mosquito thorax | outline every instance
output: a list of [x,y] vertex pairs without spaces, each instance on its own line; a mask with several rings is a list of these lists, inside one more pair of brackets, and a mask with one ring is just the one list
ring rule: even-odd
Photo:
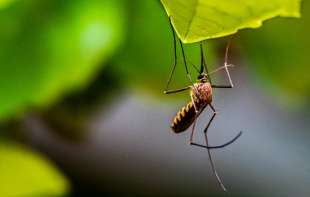
[[208,82],[201,82],[201,81],[199,82],[194,84],[192,88],[191,93],[196,103],[197,102],[207,104],[211,103],[212,99],[212,88],[210,83]]

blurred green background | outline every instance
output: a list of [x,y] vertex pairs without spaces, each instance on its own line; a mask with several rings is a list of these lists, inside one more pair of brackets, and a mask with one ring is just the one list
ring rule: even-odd
[[[159,1],[117,0],[62,1],[58,0],[0,0],[0,186],[0,196],[6,197],[33,196],[173,196],[224,196],[210,170],[206,151],[187,145],[188,134],[175,135],[169,132],[170,121],[180,107],[189,100],[189,94],[165,95],[163,93],[173,60],[172,34],[167,17]],[[310,71],[308,50],[310,46],[310,1],[303,1],[302,18],[297,19],[278,18],[267,21],[261,28],[244,30],[233,36],[229,61],[235,65],[231,72],[236,86],[233,90],[215,90],[214,104],[219,113],[211,129],[211,144],[218,144],[233,136],[241,129],[245,133],[236,143],[225,149],[214,152],[218,170],[228,188],[230,196],[310,196],[310,170],[309,164],[310,96]],[[210,69],[222,65],[227,38],[206,41],[206,55]],[[181,87],[188,84],[180,56],[179,63],[171,87]],[[185,45],[187,58],[195,65],[199,65],[199,49],[197,44]],[[200,132],[210,115],[208,111],[199,119],[197,141],[201,140]],[[211,76],[219,84],[227,83],[222,72]],[[191,76],[196,77],[195,69],[190,67]]]

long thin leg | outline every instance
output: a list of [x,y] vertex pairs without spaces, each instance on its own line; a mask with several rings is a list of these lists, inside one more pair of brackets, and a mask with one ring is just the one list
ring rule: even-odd
[[213,89],[214,88],[232,88],[234,87],[229,71],[228,67],[233,67],[233,65],[227,63],[228,61],[228,54],[230,46],[231,41],[230,39],[226,47],[225,55],[225,59],[224,66],[226,72],[227,78],[228,76],[229,85],[211,85]]
[[214,88],[219,88],[226,89],[233,88],[233,86],[229,85],[211,85],[213,89]]
[[[226,189],[223,183],[216,170],[215,165],[212,158],[211,151],[210,149],[207,149],[210,162],[213,173],[217,179],[218,182],[221,187],[225,192],[226,190]],[[207,132],[209,127],[211,123],[211,122],[210,120],[206,127],[204,131],[205,137],[206,146],[210,145],[208,143],[208,137]],[[211,104],[209,105],[212,110],[214,113],[211,119],[213,120],[216,114],[216,112],[213,106]]]
[[[195,126],[196,122],[196,117],[195,120],[193,124],[190,140],[190,145],[192,145],[204,148],[211,149],[216,149],[223,148],[231,144],[237,140],[242,134],[242,131],[239,132],[234,138],[223,144],[214,146],[209,146],[209,145],[207,146],[196,143],[193,141],[194,131]],[[211,105],[209,105],[213,112],[214,112],[212,116],[207,125],[205,130],[209,128],[210,125],[214,119],[216,115],[216,113],[214,107]]]
[[[177,49],[176,44],[177,44],[175,32],[172,25],[171,19],[169,16],[169,21],[170,25],[173,35],[173,41],[174,55],[174,59],[172,69],[169,76],[166,87],[164,93],[167,94],[175,93],[184,91],[189,89],[191,87],[187,87],[173,90],[169,90],[169,86],[171,82],[173,74],[174,74],[176,68],[177,62]],[[181,46],[184,63],[185,68],[186,72],[186,74],[192,85],[193,85],[193,82],[189,73],[188,69],[185,55],[183,47],[181,40],[179,40]]]
[[225,56],[225,60],[224,64],[226,73],[228,77],[231,88],[232,87],[234,86],[228,69],[228,63],[227,65],[228,59],[228,54],[231,42],[231,38],[228,42],[227,46],[226,47]]
[[[193,145],[201,147],[201,146],[205,148],[205,146],[203,145],[198,144],[193,141],[194,135],[195,130],[194,130],[195,128],[197,116],[196,114],[196,117],[195,117],[193,125],[192,130],[190,137],[190,145]],[[208,128],[209,126],[213,120],[216,114],[215,112],[209,121],[207,125]]]
[[[220,66],[222,67],[218,67],[218,68],[213,70],[207,74],[207,75],[211,76],[210,75],[220,71],[226,68],[225,67],[225,66]],[[234,67],[234,65],[230,64],[228,65],[227,66],[228,67]]]
[[190,82],[193,87],[194,89],[195,87],[193,81],[190,74],[188,70],[187,63],[184,50],[182,41],[179,39],[179,41],[181,48],[183,59],[186,72],[186,75]]
[[[217,172],[215,168],[215,165],[212,158],[211,151],[210,149],[207,149],[210,162],[213,173],[217,179],[218,182],[221,187],[225,192],[226,190],[226,189]],[[211,123],[215,117],[216,116],[216,112],[214,107],[211,104],[209,105],[213,112],[214,112],[213,115],[207,125],[205,129],[204,130],[206,145],[207,148],[209,146],[208,142],[208,138],[207,133],[209,126],[210,128]]]
[[173,66],[169,76],[165,90],[166,93],[168,90],[168,88],[172,79],[172,77],[175,71],[177,63],[177,53],[176,49],[177,51],[176,46],[176,36],[171,22],[171,18],[169,16],[169,21],[173,36],[173,43],[174,53],[174,57]]
[[242,135],[242,131],[240,131],[234,138],[227,142],[221,145],[211,146],[210,145],[208,146],[203,145],[192,142],[191,145],[194,145],[202,148],[213,149],[220,149],[225,147],[233,143]]
[[195,122],[197,117],[198,111],[198,109],[196,105],[194,100],[193,93],[190,94],[193,105],[196,113],[195,117],[194,121],[195,119],[194,124]]
[[193,141],[195,129],[197,117],[197,115],[196,115],[194,120],[191,132],[189,144],[192,145],[193,143]]
[[182,88],[179,89],[171,90],[166,90],[165,89],[164,94],[169,94],[181,92],[186,90],[190,89],[190,86]]

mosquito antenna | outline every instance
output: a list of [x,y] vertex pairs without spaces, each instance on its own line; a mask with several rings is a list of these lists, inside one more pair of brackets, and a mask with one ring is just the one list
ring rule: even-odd
[[175,34],[171,20],[171,18],[169,15],[169,22],[173,36],[173,44],[174,54],[173,67],[169,76],[169,78],[167,82],[166,89],[167,90],[169,86],[169,85],[171,82],[173,74],[174,74],[177,62],[177,59],[176,38]]

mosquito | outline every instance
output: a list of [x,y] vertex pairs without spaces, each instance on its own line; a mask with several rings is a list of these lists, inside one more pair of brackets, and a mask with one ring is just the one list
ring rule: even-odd
[[[226,188],[216,170],[214,162],[211,153],[211,149],[217,149],[225,147],[231,144],[241,136],[242,132],[241,130],[234,138],[227,142],[221,145],[213,146],[209,145],[208,137],[207,133],[209,128],[217,113],[215,108],[212,103],[212,92],[214,88],[233,88],[233,83],[228,68],[233,66],[232,64],[228,64],[228,53],[230,45],[229,41],[226,47],[224,66],[220,67],[212,72],[208,72],[208,69],[205,61],[203,44],[204,43],[200,42],[200,68],[199,70],[194,66],[197,71],[199,71],[199,74],[195,83],[191,81],[191,85],[187,86],[183,88],[173,90],[169,90],[169,85],[170,83],[177,64],[176,40],[176,36],[172,25],[170,17],[169,19],[173,34],[174,50],[174,61],[172,69],[164,93],[167,94],[177,93],[189,90],[191,99],[185,106],[178,111],[171,124],[171,128],[174,133],[180,133],[185,131],[192,125],[191,133],[190,135],[189,144],[207,149],[212,171],[218,182],[221,188],[226,192]],[[205,141],[205,145],[199,144],[194,141],[194,137],[196,122],[198,117],[208,106],[213,113],[212,117],[207,124],[204,130]],[[225,70],[230,85],[216,85],[211,82],[210,75],[221,70]],[[188,69],[184,50],[183,45],[179,38],[186,74],[188,76],[190,76]],[[190,77],[187,78],[191,79]]]

